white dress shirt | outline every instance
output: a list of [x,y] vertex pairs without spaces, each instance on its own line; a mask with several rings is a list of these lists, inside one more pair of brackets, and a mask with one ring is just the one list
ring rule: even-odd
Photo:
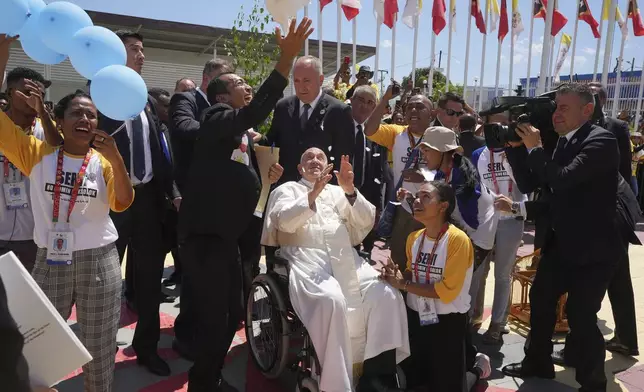
[[140,113],[142,122],[144,150],[145,158],[145,177],[140,181],[134,174],[134,156],[132,139],[132,120],[128,120],[125,122],[128,135],[130,142],[130,176],[133,185],[145,184],[152,180],[153,176],[152,160],[150,146],[150,130],[147,116],[145,110]]
[[[308,112],[308,117],[309,119],[319,101],[323,93],[321,89],[317,97],[309,104],[310,108]],[[303,106],[306,104],[300,100],[299,101],[299,106],[300,112],[299,110],[300,116],[303,112]]]

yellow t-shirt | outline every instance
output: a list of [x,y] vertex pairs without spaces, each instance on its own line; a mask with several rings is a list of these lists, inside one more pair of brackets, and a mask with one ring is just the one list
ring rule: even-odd
[[[428,260],[434,246],[435,240],[426,236],[424,242],[421,237],[426,233],[424,229],[411,233],[408,237],[406,245],[407,263],[407,270],[412,272],[412,281],[423,284],[427,282],[427,269],[429,265],[429,282],[433,283],[440,300],[436,302],[437,314],[466,313],[470,307],[470,298],[469,291],[473,270],[474,248],[467,234],[455,226],[450,224],[446,234],[441,238],[431,261]],[[407,303],[411,309],[417,310],[417,296],[408,292]],[[421,242],[423,242],[423,248],[419,249]],[[417,269],[418,279],[414,276]],[[415,263],[419,260],[418,267]]]
[[[49,145],[33,136],[26,135],[5,113],[0,112],[0,152],[4,155],[23,173],[30,178],[30,199],[34,220],[34,240],[38,247],[47,248],[49,232],[54,229],[53,216],[53,199],[57,165],[59,147]],[[70,220],[70,228],[74,234],[74,251],[101,247],[114,242],[119,237],[109,214],[110,209],[116,212],[126,211],[134,199],[123,205],[116,199],[112,166],[98,151],[92,151]],[[60,221],[64,221],[67,217],[69,203],[76,178],[85,157],[64,153],[63,176],[60,201]]]

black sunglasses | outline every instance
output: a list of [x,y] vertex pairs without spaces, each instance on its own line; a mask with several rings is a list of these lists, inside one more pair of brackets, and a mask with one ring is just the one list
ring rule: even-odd
[[459,116],[459,117],[463,115],[465,113],[462,111],[455,111],[451,109],[444,109],[447,115],[450,116]]

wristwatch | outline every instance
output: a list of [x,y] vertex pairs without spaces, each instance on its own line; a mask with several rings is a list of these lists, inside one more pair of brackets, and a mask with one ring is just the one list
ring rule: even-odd
[[511,205],[511,212],[516,215],[517,214],[518,214],[520,209],[520,205],[519,202],[513,202]]

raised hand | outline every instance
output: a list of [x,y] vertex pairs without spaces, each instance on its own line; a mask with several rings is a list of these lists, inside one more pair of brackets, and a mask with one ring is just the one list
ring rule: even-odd
[[333,164],[328,164],[320,174],[314,183],[312,189],[308,195],[309,206],[313,207],[317,198],[324,188],[332,178],[331,172],[333,168]]
[[13,37],[9,37],[4,34],[0,34],[0,85],[2,85],[4,81],[4,72],[9,59],[10,52],[10,48],[11,44],[19,38],[18,36]]
[[16,96],[37,112],[40,117],[45,113],[46,109],[44,105],[43,98],[43,92],[37,83],[36,83],[31,80],[25,79],[25,87],[29,93],[27,95],[20,91],[16,91]]
[[275,32],[277,44],[281,50],[281,56],[293,59],[299,54],[306,40],[314,30],[310,27],[313,21],[305,16],[296,28],[296,22],[295,18],[290,21],[287,35],[283,37],[279,27],[276,28]]
[[334,172],[338,180],[338,184],[343,190],[346,194],[351,195],[355,193],[354,178],[354,174],[352,166],[349,160],[349,155],[342,155],[341,160],[340,170]]

